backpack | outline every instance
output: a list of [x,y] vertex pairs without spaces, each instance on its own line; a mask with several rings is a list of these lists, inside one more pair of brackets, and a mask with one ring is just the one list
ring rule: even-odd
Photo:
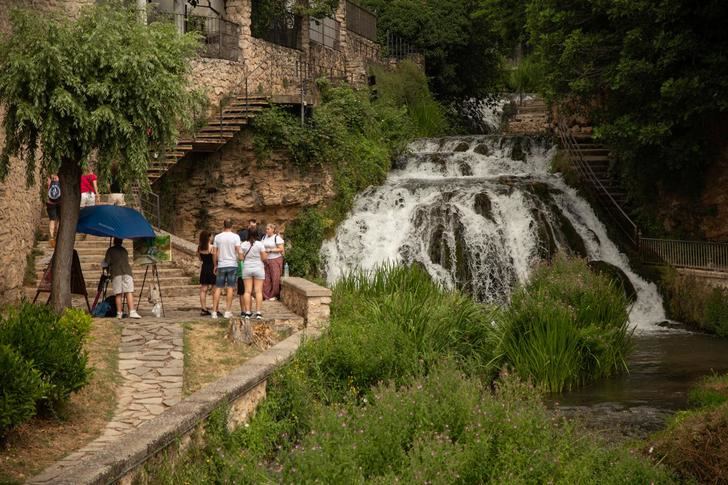
[[61,190],[60,181],[56,180],[52,180],[49,186],[48,191],[48,198],[50,202],[58,202],[61,198]]

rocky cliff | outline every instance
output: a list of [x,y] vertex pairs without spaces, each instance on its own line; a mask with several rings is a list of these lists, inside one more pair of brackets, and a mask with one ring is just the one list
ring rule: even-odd
[[303,209],[320,205],[334,196],[331,172],[322,166],[303,169],[296,167],[284,152],[275,152],[263,160],[258,160],[253,150],[251,133],[247,129],[217,153],[188,157],[172,168],[152,189],[161,196],[163,226],[180,237],[195,241],[199,231],[207,229],[214,232],[220,230],[224,219],[232,218],[236,228],[252,218],[285,226]]

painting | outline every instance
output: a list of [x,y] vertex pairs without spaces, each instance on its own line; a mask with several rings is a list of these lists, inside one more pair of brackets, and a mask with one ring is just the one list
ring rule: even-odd
[[154,238],[138,239],[134,241],[133,249],[134,265],[144,265],[171,262],[172,260],[171,235],[159,235]]

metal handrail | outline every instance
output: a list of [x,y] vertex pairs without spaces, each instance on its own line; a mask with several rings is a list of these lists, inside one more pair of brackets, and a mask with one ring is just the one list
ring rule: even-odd
[[[587,180],[592,188],[596,189],[596,195],[606,199],[605,209],[610,213],[622,230],[636,247],[639,247],[640,241],[640,231],[638,227],[626,213],[604,186],[594,172],[591,167],[585,160],[579,144],[574,136],[566,126],[564,120],[560,118],[557,125],[557,132],[572,161],[575,162],[581,176]],[[616,210],[616,215],[612,212]]]
[[662,264],[667,263],[677,267],[723,272],[728,271],[728,243],[724,242],[694,241],[668,239],[646,238],[642,237],[640,243],[640,252],[644,263],[651,264]]

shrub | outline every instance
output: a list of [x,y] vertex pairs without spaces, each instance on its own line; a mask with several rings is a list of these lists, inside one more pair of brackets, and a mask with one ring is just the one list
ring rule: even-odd
[[658,461],[672,468],[685,483],[728,483],[728,451],[725,438],[728,434],[728,374],[704,379],[690,394],[690,403],[701,407],[692,410],[679,412],[671,420],[667,429],[651,437],[646,446],[645,452]]
[[52,409],[66,401],[70,394],[87,384],[91,371],[87,366],[87,354],[83,347],[90,330],[91,318],[80,310],[68,309],[60,316],[47,306],[24,304],[16,309],[11,309],[5,317],[0,317],[0,343],[9,345],[25,359],[31,362],[49,386],[44,401]]
[[493,394],[477,378],[467,377],[450,364],[444,363],[426,377],[421,377],[403,389],[391,384],[381,384],[374,389],[372,402],[359,406],[333,406],[322,408],[315,417],[311,431],[301,442],[282,457],[282,483],[485,483],[494,481],[505,483],[540,483],[551,482],[574,483],[669,483],[672,479],[664,470],[626,452],[604,445],[572,424],[555,420],[542,404],[538,392],[510,377],[500,382]]
[[12,428],[31,418],[36,413],[36,401],[40,400],[45,394],[47,386],[42,380],[39,372],[27,361],[8,345],[0,344],[0,437]]
[[626,295],[605,277],[590,271],[584,260],[557,255],[552,263],[536,269],[527,285],[514,292],[510,307],[498,324],[496,332],[498,363],[509,365],[524,378],[530,378],[549,391],[559,392],[626,369],[626,357],[631,348],[631,333],[628,328]]

